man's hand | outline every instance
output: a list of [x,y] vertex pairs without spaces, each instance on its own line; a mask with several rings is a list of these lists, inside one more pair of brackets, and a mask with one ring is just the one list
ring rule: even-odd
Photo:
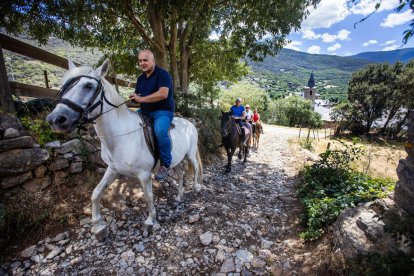
[[142,103],[142,96],[141,98],[140,94],[132,93],[134,94],[129,95],[129,99],[133,102],[140,103]]

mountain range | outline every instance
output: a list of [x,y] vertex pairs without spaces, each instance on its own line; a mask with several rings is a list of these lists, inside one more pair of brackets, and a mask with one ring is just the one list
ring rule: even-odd
[[294,93],[301,93],[308,80],[311,73],[313,72],[320,96],[324,99],[328,99],[332,101],[339,101],[346,98],[348,82],[353,72],[357,71],[370,63],[381,62],[385,62],[394,63],[397,59],[406,62],[411,58],[414,58],[414,48],[408,48],[399,50],[376,52],[366,52],[353,56],[344,57],[331,55],[310,54],[289,49],[282,49],[276,57],[269,56],[260,62],[254,62],[246,59],[247,64],[252,68],[251,72],[247,77],[248,80],[258,83],[260,87],[266,90],[272,98],[279,98]]

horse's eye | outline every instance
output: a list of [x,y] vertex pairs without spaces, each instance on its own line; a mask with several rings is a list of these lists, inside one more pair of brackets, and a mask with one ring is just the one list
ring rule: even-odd
[[84,87],[86,89],[93,89],[94,87],[92,83],[89,82],[85,84]]

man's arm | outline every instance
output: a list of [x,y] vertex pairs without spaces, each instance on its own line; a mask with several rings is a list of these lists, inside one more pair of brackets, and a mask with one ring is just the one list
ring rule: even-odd
[[167,98],[168,96],[169,88],[165,87],[161,87],[159,90],[149,95],[143,97],[135,93],[131,94],[128,99],[132,99],[136,102],[141,103],[149,103],[158,102]]

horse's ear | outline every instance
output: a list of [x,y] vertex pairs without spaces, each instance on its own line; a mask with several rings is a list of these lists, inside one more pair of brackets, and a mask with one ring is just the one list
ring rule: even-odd
[[223,116],[225,113],[222,109],[221,112]]
[[108,73],[109,65],[109,61],[107,58],[102,65],[98,68],[95,70],[96,74],[100,77],[104,77]]
[[71,59],[68,59],[68,64],[69,70],[71,70],[77,68],[76,66]]

